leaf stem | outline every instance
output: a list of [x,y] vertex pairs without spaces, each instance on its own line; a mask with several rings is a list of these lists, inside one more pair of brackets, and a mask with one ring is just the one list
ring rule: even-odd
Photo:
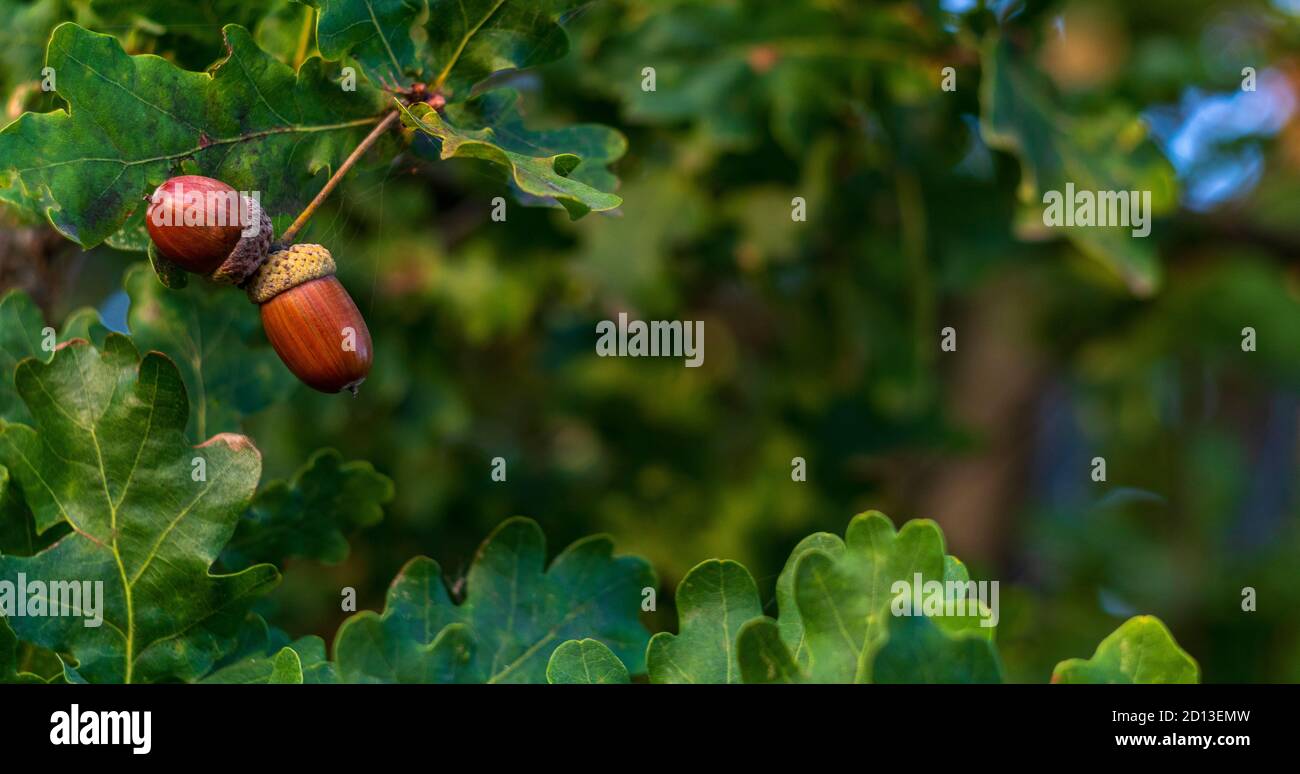
[[333,174],[322,189],[293,222],[279,237],[280,242],[289,244],[296,235],[335,188],[341,179],[398,118],[399,112],[394,110],[386,115],[350,154]]

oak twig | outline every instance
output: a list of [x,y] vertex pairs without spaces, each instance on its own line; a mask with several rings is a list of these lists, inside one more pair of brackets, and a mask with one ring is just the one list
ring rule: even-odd
[[278,241],[289,244],[297,234],[346,174],[365,153],[387,130],[397,120],[399,113],[395,110],[387,114],[361,142],[344,161],[332,175],[321,190],[294,221],[279,237]]

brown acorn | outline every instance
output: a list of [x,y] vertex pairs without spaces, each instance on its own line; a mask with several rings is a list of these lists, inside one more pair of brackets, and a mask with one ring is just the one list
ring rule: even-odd
[[[272,237],[270,220],[251,197],[246,199],[225,182],[204,176],[185,175],[167,179],[151,196],[145,219],[148,232],[158,250],[164,258],[188,271],[211,276],[216,281],[239,285],[255,270],[265,256]],[[258,220],[258,228],[245,237],[241,219],[245,205],[249,208],[248,215]]]
[[372,362],[372,342],[366,323],[354,302],[335,275],[335,264],[329,251],[320,245],[296,244],[270,254],[246,285],[249,298],[260,307],[264,328],[272,346],[291,372],[309,386],[321,392],[334,393],[346,388],[354,394],[369,372]]

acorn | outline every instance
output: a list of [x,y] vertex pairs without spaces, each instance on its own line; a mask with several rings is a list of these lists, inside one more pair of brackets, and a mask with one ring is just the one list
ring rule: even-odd
[[249,280],[246,289],[249,298],[258,305],[267,337],[284,364],[304,383],[321,392],[336,393],[346,388],[354,394],[369,372],[372,362],[372,342],[366,323],[355,303],[335,275],[336,267],[330,252],[321,245],[295,244],[271,253]]
[[269,218],[255,198],[244,196],[222,181],[198,175],[186,175],[170,178],[158,187],[150,197],[145,219],[148,232],[158,251],[164,258],[189,272],[207,275],[219,283],[240,285],[257,269],[267,254],[272,237],[272,226]]

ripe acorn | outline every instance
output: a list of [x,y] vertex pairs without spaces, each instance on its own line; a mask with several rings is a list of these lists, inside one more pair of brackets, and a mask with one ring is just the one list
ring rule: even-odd
[[[240,285],[260,264],[267,252],[272,236],[272,225],[255,198],[244,196],[222,181],[198,175],[185,175],[168,179],[151,195],[146,214],[146,227],[156,247],[164,258],[188,271],[211,276],[215,281]],[[246,229],[244,224],[256,227]]]
[[369,372],[372,362],[372,342],[366,323],[354,302],[335,275],[336,268],[330,252],[319,244],[297,244],[271,253],[245,286],[250,300],[259,305],[264,328],[272,346],[291,372],[310,387],[325,393],[335,393],[346,388],[354,394]]

